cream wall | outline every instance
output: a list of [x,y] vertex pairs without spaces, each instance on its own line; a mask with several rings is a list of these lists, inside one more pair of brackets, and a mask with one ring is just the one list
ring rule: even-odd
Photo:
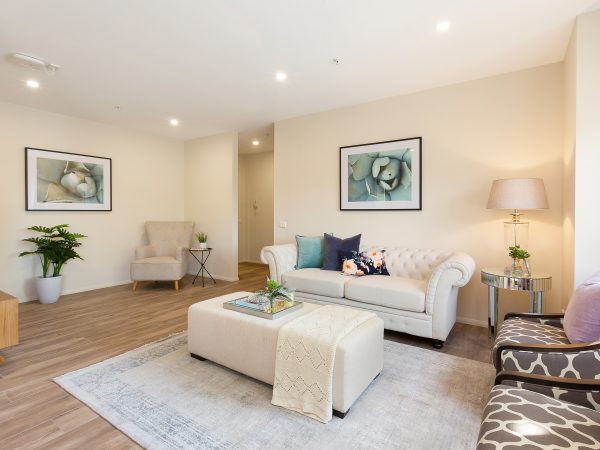
[[[461,290],[458,313],[462,321],[484,325],[487,315],[486,291],[479,280],[479,269],[488,266],[501,266],[505,264],[502,221],[509,217],[505,212],[484,209],[492,179],[507,177],[542,177],[545,181],[550,203],[550,210],[528,212],[526,218],[531,221],[530,246],[533,267],[553,274],[554,288],[546,298],[546,311],[555,311],[559,308],[562,289],[562,200],[564,129],[563,104],[563,68],[561,63],[547,66],[282,121],[275,123],[275,243],[292,242],[295,234],[319,234],[330,230],[342,238],[362,232],[364,242],[403,246],[462,250],[472,255],[477,263],[477,271],[469,285]],[[415,136],[423,136],[423,211],[360,212],[339,210],[339,147]],[[501,311],[528,308],[528,298],[502,291]],[[288,229],[277,228],[278,221],[288,221]]]
[[263,247],[273,244],[274,237],[273,233],[274,203],[273,193],[274,185],[274,161],[273,152],[262,152],[252,154],[240,155],[240,184],[240,209],[241,213],[240,250],[244,244],[239,257],[240,261],[247,261],[260,263],[260,252]]
[[[184,172],[185,188],[185,196],[184,215],[186,220],[194,221],[196,231],[202,231],[208,234],[208,246],[214,248],[206,267],[215,278],[231,281],[238,280],[237,262],[238,254],[238,142],[237,133],[225,133],[218,135],[185,141],[185,168]],[[196,273],[198,269],[197,262],[190,257],[190,273]]]
[[598,205],[598,195],[600,191],[600,179],[598,172],[600,164],[600,11],[579,16],[577,20],[575,45],[576,55],[575,148],[575,196],[574,273],[575,285],[580,284],[600,269],[600,240],[597,233],[600,228],[600,209]]
[[238,260],[241,262],[248,261],[248,241],[247,210],[246,167],[247,158],[243,155],[240,154],[238,160]]
[[[143,242],[143,223],[148,220],[183,220],[183,143],[81,119],[69,117],[5,103],[0,103],[0,166],[3,170],[0,179],[0,248],[0,289],[15,295],[21,302],[35,298],[33,279],[41,274],[37,257],[18,257],[19,252],[32,248],[19,240],[30,235],[26,228],[36,224],[49,226],[64,223],[70,223],[72,230],[87,235],[79,252],[85,261],[71,261],[63,267],[64,293],[77,292],[130,282],[129,263],[133,259],[135,247]],[[113,212],[25,212],[24,150],[26,146],[112,158],[113,176]]]
[[572,34],[563,65],[564,73],[564,122],[563,187],[563,285],[561,303],[561,308],[565,309],[574,286],[574,235],[575,205],[575,152],[576,140],[575,131],[576,85],[576,69],[577,59],[576,55],[577,45],[577,32],[575,27]]

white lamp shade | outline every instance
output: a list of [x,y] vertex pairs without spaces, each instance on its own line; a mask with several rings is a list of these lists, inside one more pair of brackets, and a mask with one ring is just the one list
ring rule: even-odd
[[487,209],[508,209],[513,210],[517,209],[521,210],[534,209],[549,209],[543,178],[511,178],[509,179],[499,179],[493,181],[487,204]]

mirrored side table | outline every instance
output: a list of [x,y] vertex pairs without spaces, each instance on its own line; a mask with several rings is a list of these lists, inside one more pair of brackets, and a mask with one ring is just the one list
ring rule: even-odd
[[530,275],[514,276],[506,274],[503,268],[486,268],[481,270],[481,281],[488,286],[488,334],[490,338],[495,339],[497,331],[498,319],[498,311],[499,289],[529,292],[530,298],[530,305],[529,312],[542,313],[543,301],[543,293],[550,290],[552,286],[552,277],[548,274],[541,272],[532,271]]

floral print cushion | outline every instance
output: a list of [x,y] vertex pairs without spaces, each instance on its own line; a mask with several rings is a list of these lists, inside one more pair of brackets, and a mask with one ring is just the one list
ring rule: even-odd
[[340,252],[340,256],[342,260],[342,273],[345,275],[357,276],[370,275],[390,275],[386,267],[384,255],[385,251],[376,251],[358,252],[354,251],[350,252]]

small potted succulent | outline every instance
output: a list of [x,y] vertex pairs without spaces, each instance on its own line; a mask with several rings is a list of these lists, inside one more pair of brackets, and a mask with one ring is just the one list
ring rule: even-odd
[[[509,247],[509,256],[512,260],[512,263],[510,269],[511,274],[518,276],[523,275],[524,272],[527,277],[531,275],[528,258],[530,258],[530,253],[524,249],[521,248],[520,245],[517,245]],[[521,264],[521,260],[525,267],[525,273]]]
[[201,249],[203,250],[207,248],[207,243],[208,235],[203,232],[198,232],[196,235],[199,245],[199,249]]
[[259,290],[250,297],[250,301],[254,303],[265,303],[265,312],[275,313],[276,303],[279,301],[284,302],[288,306],[292,306],[289,304],[294,302],[294,290],[286,288],[284,284],[280,283],[274,279],[267,278],[267,283],[265,289]]
[[35,244],[37,248],[33,251],[26,251],[19,254],[21,256],[36,254],[40,257],[42,272],[42,276],[36,278],[36,288],[39,301],[44,304],[55,303],[60,296],[62,285],[62,277],[61,272],[63,265],[73,258],[82,259],[75,249],[82,245],[77,239],[87,237],[81,234],[68,232],[69,225],[63,224],[50,227],[38,226],[33,226],[27,229],[42,234],[40,236],[23,239],[23,241]]

